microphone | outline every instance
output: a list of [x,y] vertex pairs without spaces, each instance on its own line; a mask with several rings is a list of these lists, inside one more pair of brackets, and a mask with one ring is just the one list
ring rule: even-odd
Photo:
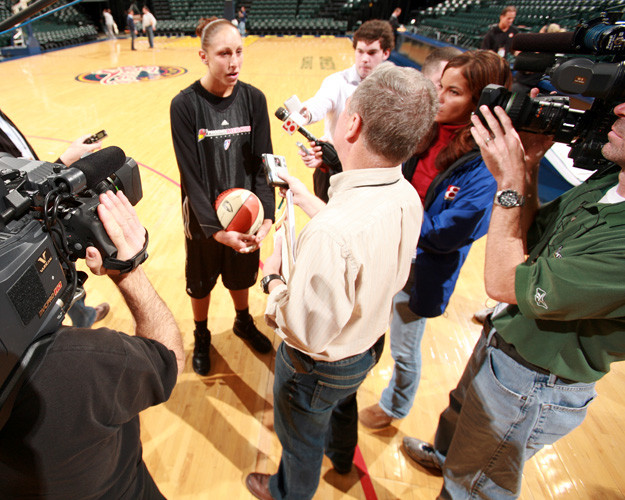
[[562,32],[560,33],[526,33],[518,34],[513,37],[511,47],[513,51],[541,52],[554,53],[591,53],[588,51],[574,43],[575,32]]
[[[319,141],[309,132],[304,128],[298,125],[293,121],[292,123],[293,127],[297,127],[297,131],[305,137],[308,141],[317,142]],[[291,114],[283,107],[279,107],[275,112],[275,116],[284,122],[287,122]]]
[[330,169],[332,173],[342,172],[342,165],[335,148],[331,143],[319,140],[304,128],[300,126],[293,120],[289,120],[290,114],[285,108],[280,107],[275,111],[275,116],[282,121],[290,128],[288,129],[283,126],[291,135],[296,129],[301,134],[309,141],[314,142],[321,147],[322,153],[322,160]]
[[142,187],[138,165],[133,159],[127,158],[123,150],[116,146],[111,146],[90,154],[73,163],[71,167],[83,172],[87,180],[86,184],[88,188],[98,193],[102,193],[108,190],[116,191],[121,189],[131,204],[135,206],[142,197]]
[[548,54],[532,52],[522,52],[515,58],[514,69],[516,71],[524,71],[536,73],[542,73],[546,70],[554,65],[556,57],[552,54]]
[[120,148],[116,146],[110,146],[85,156],[69,166],[81,170],[85,175],[88,188],[93,189],[99,184],[113,174],[124,165],[126,158],[124,151]]

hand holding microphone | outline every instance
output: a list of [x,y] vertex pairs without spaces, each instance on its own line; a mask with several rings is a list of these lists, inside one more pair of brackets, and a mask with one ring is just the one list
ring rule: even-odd
[[342,172],[342,166],[337,153],[334,147],[331,143],[319,140],[303,127],[296,122],[285,108],[280,107],[276,110],[275,114],[277,118],[284,122],[283,127],[291,136],[296,130],[305,137],[309,141],[314,143],[321,148],[323,162],[328,168],[331,174]]

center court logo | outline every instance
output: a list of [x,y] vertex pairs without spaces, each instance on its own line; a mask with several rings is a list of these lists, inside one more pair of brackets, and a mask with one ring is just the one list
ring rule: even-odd
[[99,69],[95,71],[83,73],[76,76],[76,80],[81,82],[103,84],[109,85],[151,81],[183,75],[187,72],[186,68],[175,66],[122,66],[122,67],[103,69]]

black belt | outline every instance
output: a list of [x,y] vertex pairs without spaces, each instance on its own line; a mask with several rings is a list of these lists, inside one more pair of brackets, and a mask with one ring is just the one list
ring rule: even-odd
[[[493,347],[499,350],[524,367],[535,372],[549,376],[553,375],[550,371],[532,363],[531,363],[521,356],[513,345],[505,341],[497,331],[495,331],[492,336],[488,345]],[[490,315],[488,315],[484,322],[484,333],[487,339],[493,326]],[[576,381],[560,377],[556,377],[561,381],[568,384],[576,383]]]
[[[297,373],[309,373],[315,365],[316,360],[303,352],[290,346],[284,341],[284,346],[287,354],[294,368]],[[382,335],[370,349],[374,351],[376,359],[376,364],[380,357],[384,347],[385,335]],[[349,358],[343,358],[348,360]],[[353,356],[360,355],[357,354]]]

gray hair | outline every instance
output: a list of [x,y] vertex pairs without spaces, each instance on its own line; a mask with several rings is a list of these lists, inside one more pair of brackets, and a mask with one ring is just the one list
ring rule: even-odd
[[412,68],[394,66],[392,63],[382,63],[359,85],[351,98],[348,110],[351,113],[358,113],[362,120],[362,132],[365,145],[371,152],[398,164],[409,158],[424,138],[430,134],[438,108],[438,97],[434,85],[418,71]]

